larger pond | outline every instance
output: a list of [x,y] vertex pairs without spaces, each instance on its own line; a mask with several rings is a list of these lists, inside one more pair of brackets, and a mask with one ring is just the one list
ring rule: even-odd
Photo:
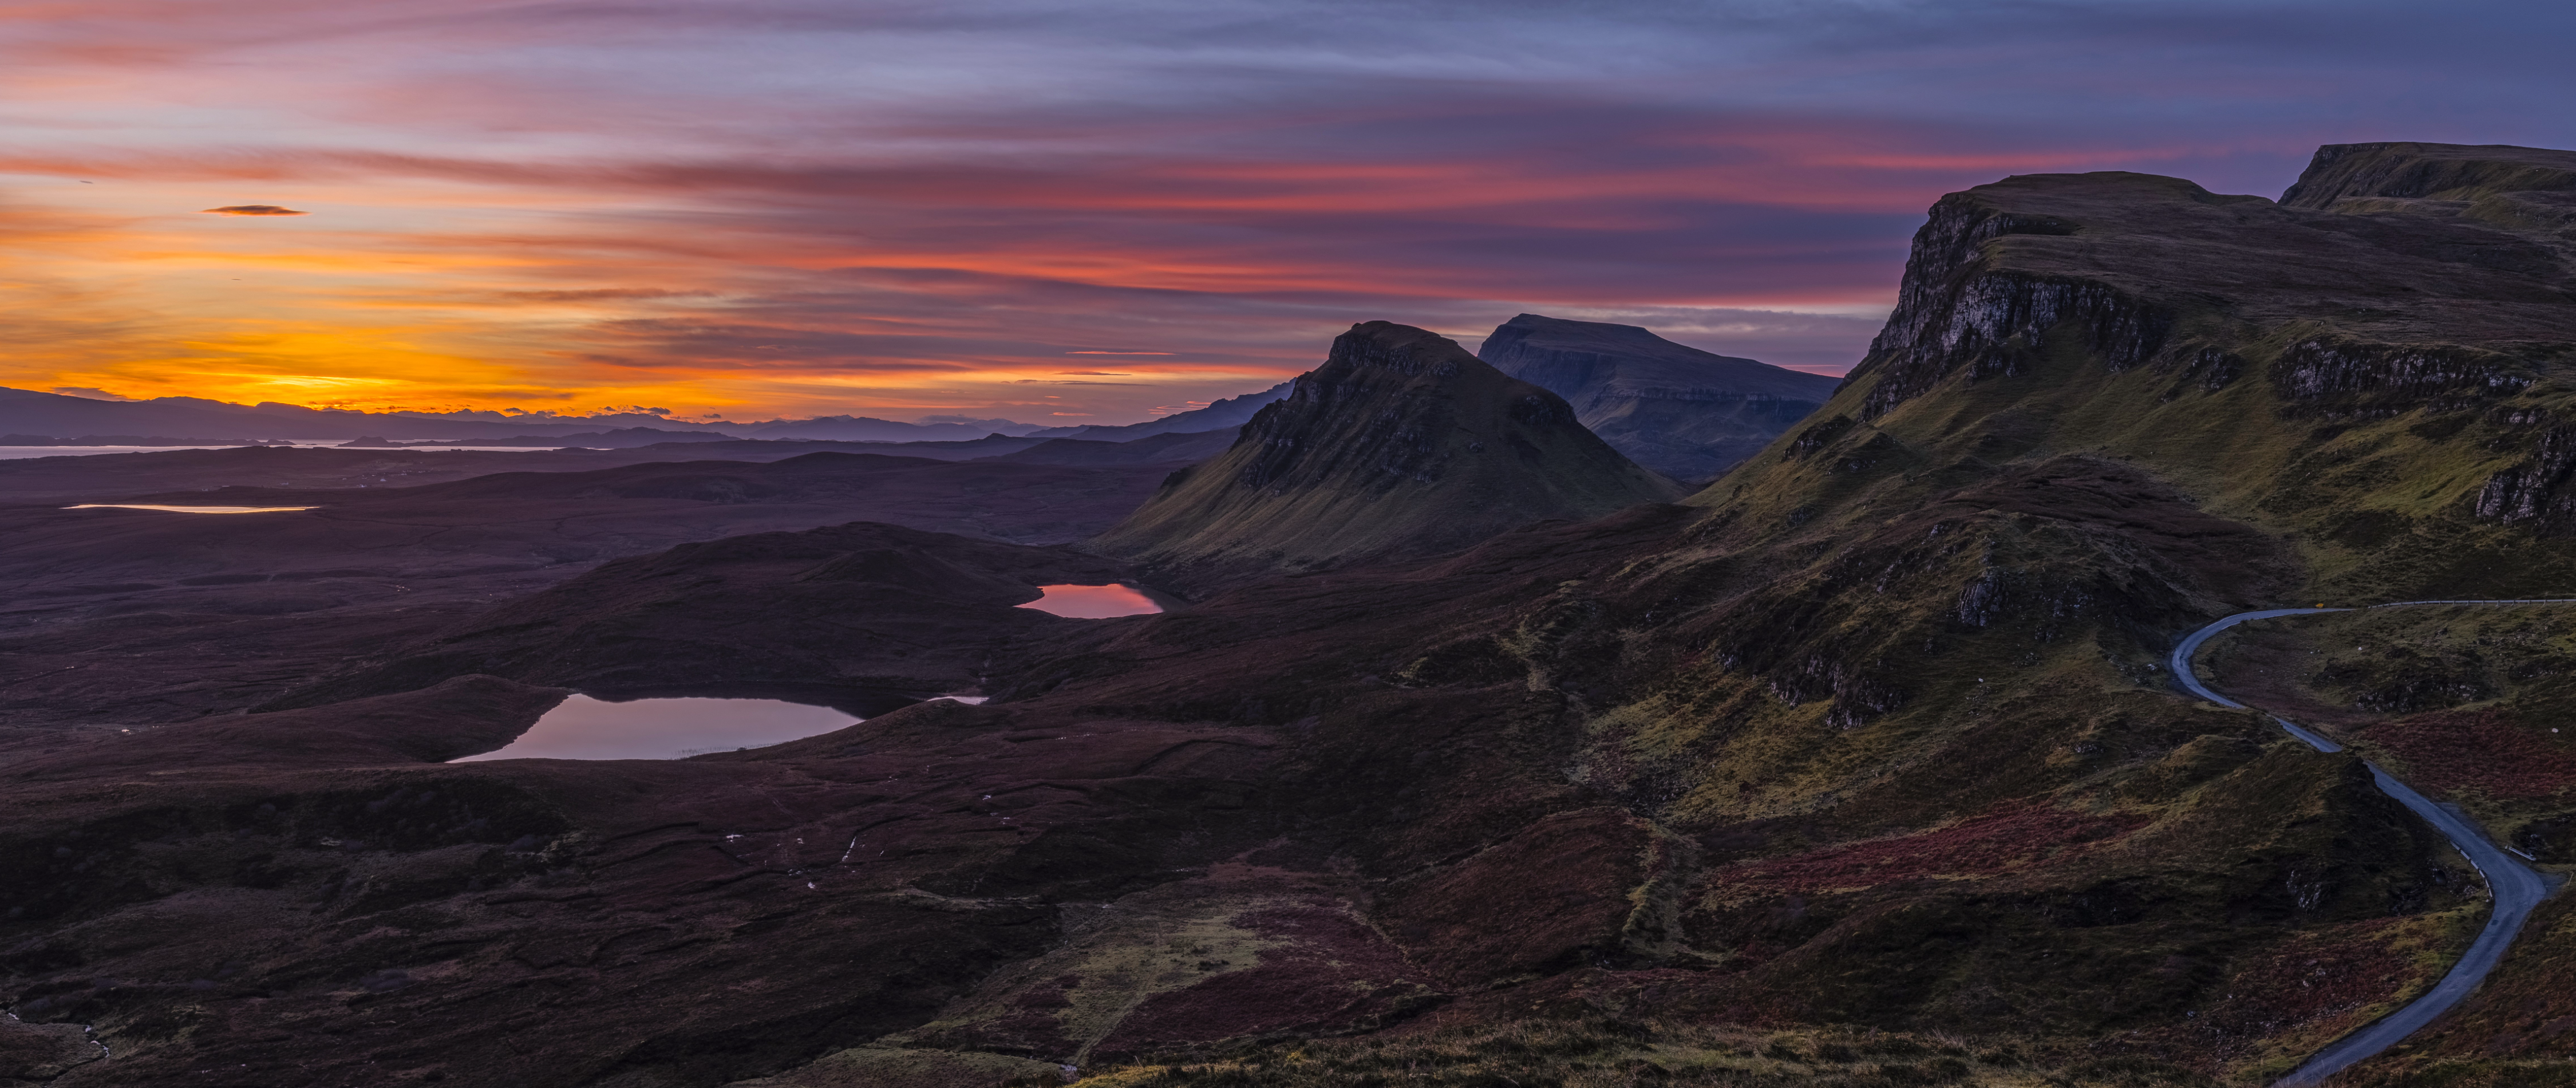
[[614,702],[575,693],[540,718],[531,728],[503,749],[450,761],[461,762],[524,758],[596,760],[617,759],[669,759],[767,746],[842,729],[862,719],[830,707],[754,698],[648,698]]

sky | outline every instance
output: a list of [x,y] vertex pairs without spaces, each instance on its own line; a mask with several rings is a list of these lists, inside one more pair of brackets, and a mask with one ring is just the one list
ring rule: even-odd
[[1351,322],[1384,319],[1425,326],[1469,346],[1517,312],[1632,323],[1711,351],[1833,374],[1857,362],[1892,302],[1910,234],[1939,195],[2016,173],[2131,169],[2187,177],[2218,191],[2278,195],[2320,143],[2395,139],[2576,147],[2575,7],[2558,3],[1796,1],[1623,3],[1163,0],[839,2],[796,0],[0,0],[0,385],[136,398],[171,395],[418,411],[664,409],[679,418],[947,414],[1048,423],[1127,423],[1270,385],[1311,367]]

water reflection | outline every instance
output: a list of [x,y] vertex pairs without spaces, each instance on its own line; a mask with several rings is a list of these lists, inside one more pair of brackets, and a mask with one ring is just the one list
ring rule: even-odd
[[613,703],[576,693],[545,714],[531,728],[503,749],[450,761],[463,762],[521,758],[582,759],[669,759],[771,745],[841,729],[862,719],[838,710],[771,699],[697,698],[652,698]]
[[1109,618],[1132,615],[1158,613],[1165,610],[1159,603],[1136,587],[1120,584],[1098,586],[1062,585],[1041,586],[1042,599],[1016,606],[1034,609],[1069,618]]
[[216,514],[247,514],[251,513],[304,511],[319,508],[314,506],[281,506],[265,507],[243,506],[189,506],[146,504],[77,504],[62,509],[88,509],[105,508],[146,510],[183,513]]

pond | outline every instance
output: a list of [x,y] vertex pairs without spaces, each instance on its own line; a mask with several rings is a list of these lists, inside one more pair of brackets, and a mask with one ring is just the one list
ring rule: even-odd
[[1147,591],[1127,584],[1093,585],[1051,585],[1038,587],[1042,593],[1041,599],[1016,606],[1042,611],[1069,618],[1110,618],[1167,611],[1166,607]]
[[840,710],[773,699],[680,697],[612,701],[576,694],[565,699],[509,745],[495,751],[449,761],[464,762],[524,758],[595,760],[622,759],[669,759],[767,746],[842,729],[863,719]]

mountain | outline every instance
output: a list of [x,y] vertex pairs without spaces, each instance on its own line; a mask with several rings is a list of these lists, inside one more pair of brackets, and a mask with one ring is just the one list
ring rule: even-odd
[[1559,394],[1575,407],[1580,421],[1605,441],[1641,465],[1679,480],[1707,480],[1747,458],[1824,402],[1838,379],[1774,367],[1754,360],[1718,355],[1668,341],[1641,327],[1521,314],[1497,327],[1482,343],[1477,356],[1502,372]]
[[1283,382],[1266,390],[1218,400],[1202,408],[1162,417],[1135,424],[1115,426],[1081,426],[1050,428],[1023,432],[1029,435],[1048,438],[1065,437],[1097,441],[1125,441],[1162,434],[1203,432],[1238,427],[1252,418],[1261,408],[1286,396],[1292,383]]
[[1158,570],[1173,584],[1205,586],[1255,571],[1318,569],[1357,560],[1452,551],[1535,520],[1596,517],[1630,505],[1678,498],[1675,485],[1634,465],[1581,426],[1561,397],[1504,375],[1444,338],[1417,328],[1377,321],[1359,324],[1333,342],[1325,364],[1295,380],[1289,393],[1253,416],[1224,454],[1174,474],[1155,496],[1094,544]]

